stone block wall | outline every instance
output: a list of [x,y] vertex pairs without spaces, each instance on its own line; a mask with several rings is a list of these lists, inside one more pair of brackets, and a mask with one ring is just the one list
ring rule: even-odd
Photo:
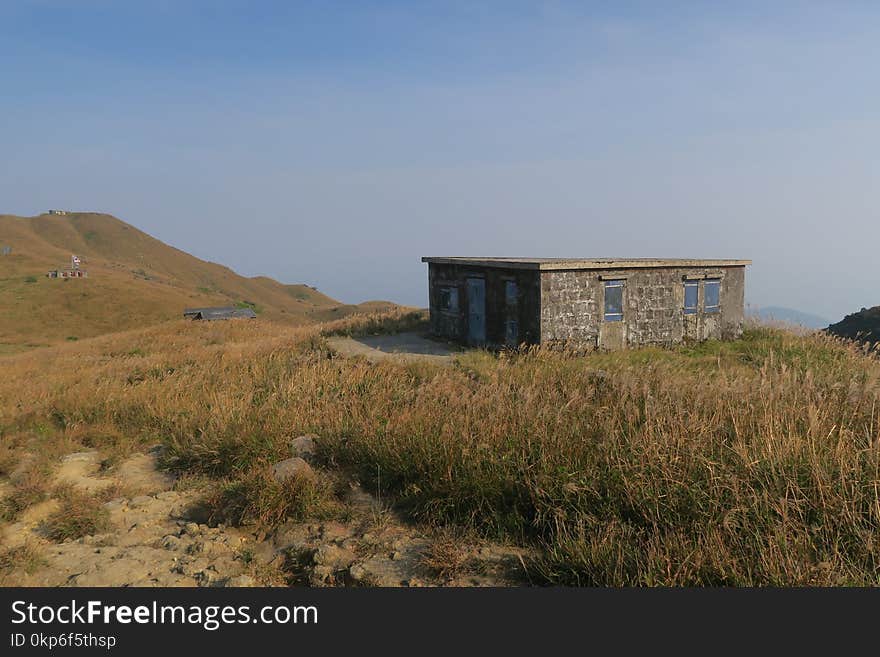
[[[611,349],[629,346],[678,343],[687,338],[696,340],[737,338],[741,333],[744,317],[744,266],[720,268],[654,268],[650,269],[541,271],[541,343],[570,343]],[[612,322],[604,320],[604,301],[605,279],[625,279],[623,321]],[[721,278],[719,313],[704,313],[704,278]],[[684,282],[686,277],[696,277],[699,282],[698,311],[692,315],[684,315]]]

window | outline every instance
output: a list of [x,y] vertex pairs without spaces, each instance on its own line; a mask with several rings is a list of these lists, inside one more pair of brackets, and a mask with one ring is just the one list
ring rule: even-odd
[[609,280],[605,281],[604,312],[604,317],[605,321],[621,321],[623,318],[623,293],[625,280]]
[[518,320],[510,319],[506,321],[505,329],[506,327],[506,344],[509,346],[517,346],[519,342],[518,325]]
[[704,283],[704,312],[709,313],[716,313],[720,311],[720,279],[707,279]]
[[686,281],[684,284],[684,314],[697,314],[698,300],[699,281]]
[[457,287],[445,286],[439,288],[438,295],[438,308],[440,311],[451,312],[458,312],[459,308],[458,291]]
[[516,305],[518,300],[518,287],[516,281],[505,281],[505,298],[507,306]]

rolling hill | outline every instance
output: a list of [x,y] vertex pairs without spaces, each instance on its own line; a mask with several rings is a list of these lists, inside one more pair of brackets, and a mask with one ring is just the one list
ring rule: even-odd
[[[185,306],[246,305],[254,308],[260,317],[298,325],[342,317],[353,313],[388,309],[395,304],[377,301],[347,306],[305,285],[286,285],[267,277],[244,277],[221,265],[205,261],[170,246],[111,215],[96,213],[72,213],[65,215],[42,215],[31,217],[0,215],[0,247],[11,246],[11,252],[0,258],[0,354],[62,341],[94,336],[180,318]],[[90,278],[73,280],[49,279],[45,275],[48,270],[68,267],[72,253],[80,256]]]

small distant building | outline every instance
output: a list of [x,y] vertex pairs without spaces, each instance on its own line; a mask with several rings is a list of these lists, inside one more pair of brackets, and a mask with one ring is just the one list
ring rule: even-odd
[[68,279],[73,278],[87,278],[89,273],[81,268],[81,257],[72,254],[71,259],[71,267],[67,269],[50,270],[46,275],[49,279],[56,278]]
[[77,269],[64,269],[62,270],[51,270],[47,272],[46,276],[51,279],[62,278],[60,279],[81,278],[88,278],[88,271]]
[[184,317],[194,320],[204,320],[211,321],[216,320],[239,319],[255,319],[257,316],[253,309],[248,308],[228,307],[208,307],[204,308],[189,308],[184,310]]
[[67,215],[68,211],[67,210],[55,209],[51,209],[47,211],[49,215]]
[[435,335],[475,346],[515,346],[523,344],[572,344],[593,348],[612,349],[652,344],[675,344],[686,340],[733,339],[741,335],[744,318],[745,267],[752,262],[748,260],[507,258],[423,257],[428,266],[431,330]]

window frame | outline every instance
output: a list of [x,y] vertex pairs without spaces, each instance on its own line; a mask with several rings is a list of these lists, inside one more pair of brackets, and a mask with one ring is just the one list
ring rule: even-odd
[[[688,315],[694,315],[698,314],[699,308],[699,290],[700,284],[699,280],[685,280],[683,283],[684,292],[683,309],[683,314]],[[695,296],[692,307],[688,305],[688,294],[689,288],[694,290]]]
[[[603,321],[608,322],[616,322],[623,321],[624,317],[625,293],[626,279],[621,278],[619,279],[603,279]],[[620,289],[620,308],[619,312],[608,312],[608,289]]]
[[[519,291],[517,280],[504,280],[504,292],[505,304],[508,306],[514,306],[518,305]],[[513,296],[511,296],[511,288],[513,291]]]
[[[715,314],[720,313],[721,282],[721,278],[708,278],[703,281],[703,312],[709,314]],[[707,288],[711,285],[717,288],[716,297],[715,299],[716,303],[712,305],[707,305]]]
[[[439,312],[454,314],[460,313],[460,298],[458,286],[444,284],[438,285],[437,308]],[[444,293],[448,293],[447,299],[448,303],[444,306]]]

